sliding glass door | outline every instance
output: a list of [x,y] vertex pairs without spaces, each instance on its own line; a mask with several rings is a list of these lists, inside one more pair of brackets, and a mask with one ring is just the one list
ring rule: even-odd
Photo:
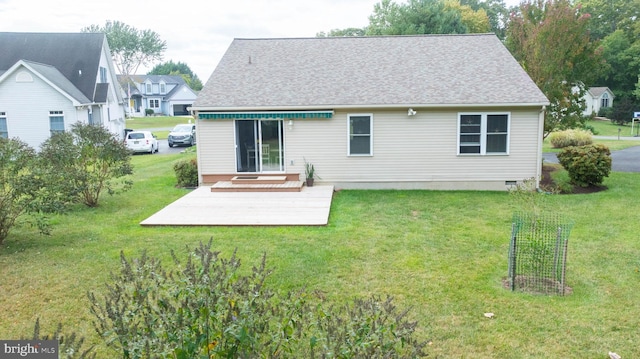
[[236,130],[236,159],[238,172],[284,172],[283,143],[283,120],[236,120],[235,124]]

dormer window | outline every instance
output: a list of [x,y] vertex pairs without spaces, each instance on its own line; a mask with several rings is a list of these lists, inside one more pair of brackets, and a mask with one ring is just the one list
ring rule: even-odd
[[107,83],[107,69],[104,67],[100,67],[99,69],[100,83]]
[[145,93],[150,94],[152,93],[152,84],[150,83],[146,83],[145,86]]
[[166,84],[163,82],[161,82],[160,85],[160,92],[161,94],[165,94],[166,92]]

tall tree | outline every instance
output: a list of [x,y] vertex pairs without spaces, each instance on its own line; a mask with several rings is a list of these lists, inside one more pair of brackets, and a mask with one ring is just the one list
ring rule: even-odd
[[411,0],[406,4],[397,4],[390,0],[383,0],[374,6],[374,12],[369,18],[370,23],[367,29],[367,35],[402,35],[425,34],[460,34],[472,32],[487,32],[489,28],[485,11],[473,11],[469,6],[460,5],[459,0]]
[[601,39],[604,50],[604,55],[607,65],[599,78],[595,81],[595,85],[606,86],[612,89],[620,100],[625,97],[632,97],[640,70],[640,0],[579,0],[579,4],[592,15],[589,25],[593,39]]
[[629,39],[632,37],[634,32],[640,30],[638,27],[640,23],[640,0],[578,0],[577,3],[581,6],[584,11],[592,15],[589,26],[592,38],[597,39],[602,39],[617,30],[623,30]]
[[[497,34],[500,38],[504,37],[504,25],[507,11],[504,7],[503,0],[489,0],[478,3],[478,0],[411,0],[407,3],[398,4],[392,0],[384,0],[374,5],[374,11],[369,17],[369,25],[363,28],[332,29],[328,34],[323,32],[317,33],[317,37],[334,36],[367,36],[390,35],[441,34],[482,33],[491,31],[495,28]],[[495,19],[490,18],[488,14],[495,15]]]
[[178,75],[182,77],[190,88],[196,91],[200,91],[203,87],[201,80],[198,77],[189,67],[186,63],[178,62],[176,63],[171,60],[157,65],[147,74],[150,75]]
[[509,10],[506,6],[503,0],[460,0],[460,4],[469,6],[474,11],[484,10],[488,18],[489,22],[490,31],[496,34],[500,39],[504,40],[507,22],[509,18]]
[[118,21],[107,21],[104,26],[92,25],[84,28],[80,31],[91,33],[105,33],[111,50],[114,62],[120,74],[126,76],[136,74],[139,67],[148,65],[155,61],[160,61],[167,46],[165,41],[161,40],[159,34],[151,30],[140,30]]
[[597,42],[591,41],[588,29],[589,14],[584,14],[578,7],[574,7],[569,0],[528,0],[520,5],[519,12],[512,15],[507,29],[507,47],[551,102],[546,112],[544,133],[546,137],[551,131],[575,127],[585,123],[582,114],[584,106],[581,99],[584,92],[584,83],[591,83],[596,76],[602,62],[602,56]]

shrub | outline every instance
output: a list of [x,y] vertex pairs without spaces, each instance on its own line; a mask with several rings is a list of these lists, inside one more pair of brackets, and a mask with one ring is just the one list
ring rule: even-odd
[[92,352],[94,347],[92,346],[87,349],[83,349],[85,342],[85,338],[81,336],[79,338],[75,332],[68,334],[62,333],[62,324],[59,324],[54,334],[41,336],[40,331],[40,322],[38,317],[35,322],[33,337],[22,338],[22,340],[56,340],[59,344],[59,357],[66,359],[96,359],[96,354]]
[[198,174],[197,159],[192,159],[190,160],[186,160],[180,161],[174,164],[174,170],[176,175],[177,181],[177,186],[182,187],[198,187]]
[[611,170],[611,160],[609,148],[601,144],[581,146],[572,146],[564,148],[557,156],[561,165],[566,169],[573,184],[583,187],[587,187],[591,185],[598,185],[602,184],[604,177],[608,177]]
[[154,115],[154,110],[152,109],[145,109],[145,114],[146,116],[150,116]]
[[187,256],[187,262],[181,262],[172,251],[177,271],[167,271],[158,260],[143,254],[139,259],[129,260],[121,253],[121,272],[112,276],[113,283],[107,285],[105,296],[88,293],[96,330],[109,347],[119,352],[121,358],[362,358],[415,358],[423,356],[424,343],[413,338],[417,324],[406,319],[408,311],[398,310],[389,298],[383,302],[376,297],[366,300],[355,300],[351,306],[328,306],[321,301],[316,304],[311,303],[312,296],[302,290],[280,295],[266,287],[266,280],[271,273],[266,267],[266,256],[250,271],[240,271],[240,262],[235,253],[228,259],[221,258],[218,252],[212,252],[210,240],[208,245],[202,244]]
[[81,202],[90,207],[98,207],[100,195],[105,192],[111,195],[127,191],[132,188],[132,182],[129,176],[133,173],[130,152],[123,141],[104,127],[99,125],[76,123],[71,126],[71,131],[54,134],[42,144],[40,156],[45,160],[45,164],[50,170],[52,178],[55,178],[66,187],[65,192],[70,198],[76,198]]
[[593,143],[592,137],[592,133],[586,130],[572,129],[561,131],[552,133],[549,137],[551,143],[554,148],[563,148],[571,146],[580,146],[589,145]]
[[17,224],[23,222],[37,226],[41,233],[49,235],[50,227],[47,214],[65,212],[70,200],[63,193],[64,186],[60,182],[55,180],[55,174],[46,170],[47,162],[38,155],[35,150],[17,138],[8,139],[0,138],[0,246],[8,236],[11,229]]
[[613,108],[611,107],[601,107],[598,112],[598,117],[602,117],[610,119],[612,116],[613,112]]

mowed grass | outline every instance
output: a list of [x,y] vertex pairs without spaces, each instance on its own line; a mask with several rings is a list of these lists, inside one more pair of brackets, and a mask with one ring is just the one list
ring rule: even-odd
[[[586,125],[593,127],[597,133],[597,136],[609,136],[632,137],[630,124],[621,126],[610,121],[606,120],[589,120]],[[612,151],[621,150],[635,146],[640,146],[640,136],[637,140],[621,139],[622,140],[614,139],[604,139],[594,138],[594,143],[600,143],[605,145]],[[562,149],[553,148],[549,140],[548,136],[543,143],[543,152],[558,152]],[[636,131],[634,126],[634,136]],[[621,132],[617,132],[619,128]]]
[[[275,290],[286,291],[303,287],[324,292],[331,301],[341,302],[374,294],[393,296],[397,305],[410,309],[411,317],[419,322],[418,336],[432,343],[427,349],[432,358],[605,358],[610,350],[626,358],[640,358],[640,276],[639,205],[640,174],[614,173],[604,181],[608,191],[585,195],[547,195],[546,209],[575,222],[569,241],[567,281],[574,293],[564,297],[512,293],[501,286],[507,271],[508,246],[514,202],[507,193],[462,191],[336,191],[327,227],[140,227],[139,222],[188,192],[174,187],[173,163],[185,158],[180,155],[133,156],[135,187],[128,193],[104,197],[98,209],[79,207],[69,215],[54,218],[55,226],[52,236],[42,236],[30,227],[17,227],[0,249],[0,307],[2,311],[0,339],[14,339],[31,334],[36,318],[40,318],[44,332],[51,332],[60,321],[66,331],[76,331],[98,347],[99,358],[116,358],[93,333],[86,291],[103,291],[110,272],[119,270],[119,251],[133,258],[145,250],[169,266],[171,249],[185,259],[186,249],[213,237],[214,247],[228,257],[236,248],[247,272],[266,252],[268,265],[275,270],[268,283]],[[483,316],[487,311],[496,314],[492,320]]]
[[171,128],[178,124],[187,123],[190,119],[193,123],[193,118],[186,116],[182,117],[178,116],[151,116],[147,117],[135,117],[127,118],[126,123],[126,128],[136,129],[159,128]]

